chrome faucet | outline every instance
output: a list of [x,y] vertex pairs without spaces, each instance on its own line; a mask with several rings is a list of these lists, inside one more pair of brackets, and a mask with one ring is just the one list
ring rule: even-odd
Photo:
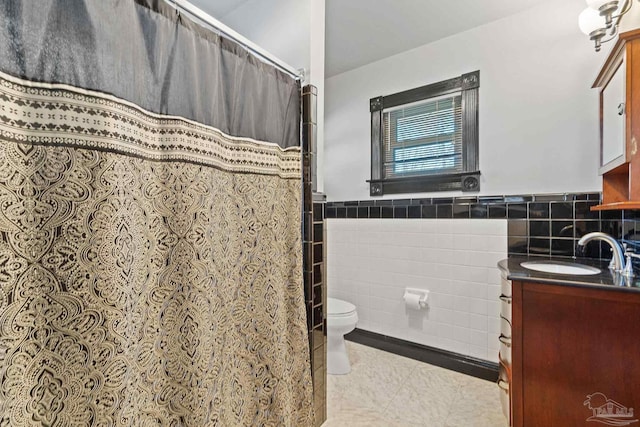
[[625,269],[625,262],[623,248],[617,240],[608,234],[601,232],[592,232],[585,235],[578,241],[578,245],[583,246],[593,240],[601,240],[607,242],[611,246],[613,254],[608,268],[615,271],[622,274]]

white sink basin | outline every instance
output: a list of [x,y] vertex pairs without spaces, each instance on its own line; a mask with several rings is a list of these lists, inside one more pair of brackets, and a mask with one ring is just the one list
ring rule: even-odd
[[571,275],[591,275],[598,274],[602,271],[597,268],[581,264],[573,263],[568,263],[549,261],[531,261],[521,263],[521,266],[528,269],[543,272]]

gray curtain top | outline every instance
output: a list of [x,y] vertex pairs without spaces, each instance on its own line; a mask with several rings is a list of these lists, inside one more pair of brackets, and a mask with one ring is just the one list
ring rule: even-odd
[[181,116],[215,127],[228,134],[271,142],[286,148],[299,145],[300,83],[274,67],[259,60],[239,44],[198,25],[161,0],[1,0],[0,8],[0,70],[11,75],[38,81],[67,84],[111,94],[134,103],[153,112]]

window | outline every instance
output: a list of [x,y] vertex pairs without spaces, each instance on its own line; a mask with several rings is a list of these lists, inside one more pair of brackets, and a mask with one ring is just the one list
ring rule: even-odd
[[370,194],[374,196],[392,193],[459,190],[466,191],[479,191],[478,148],[478,102],[479,70],[456,78],[391,95],[371,99],[372,177],[370,181]]
[[461,99],[460,94],[440,99],[421,102],[400,108],[383,111],[383,138],[384,159],[383,178],[391,178],[435,174],[460,171],[462,166]]

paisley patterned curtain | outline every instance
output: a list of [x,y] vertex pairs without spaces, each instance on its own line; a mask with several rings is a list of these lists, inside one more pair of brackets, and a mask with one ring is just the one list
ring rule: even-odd
[[[312,394],[301,270],[301,176],[299,147],[226,134],[209,124],[152,110],[120,97],[42,78],[50,69],[25,68],[19,75],[0,71],[0,426],[313,426]],[[10,45],[0,36],[0,52]],[[68,73],[58,80],[74,80]]]

